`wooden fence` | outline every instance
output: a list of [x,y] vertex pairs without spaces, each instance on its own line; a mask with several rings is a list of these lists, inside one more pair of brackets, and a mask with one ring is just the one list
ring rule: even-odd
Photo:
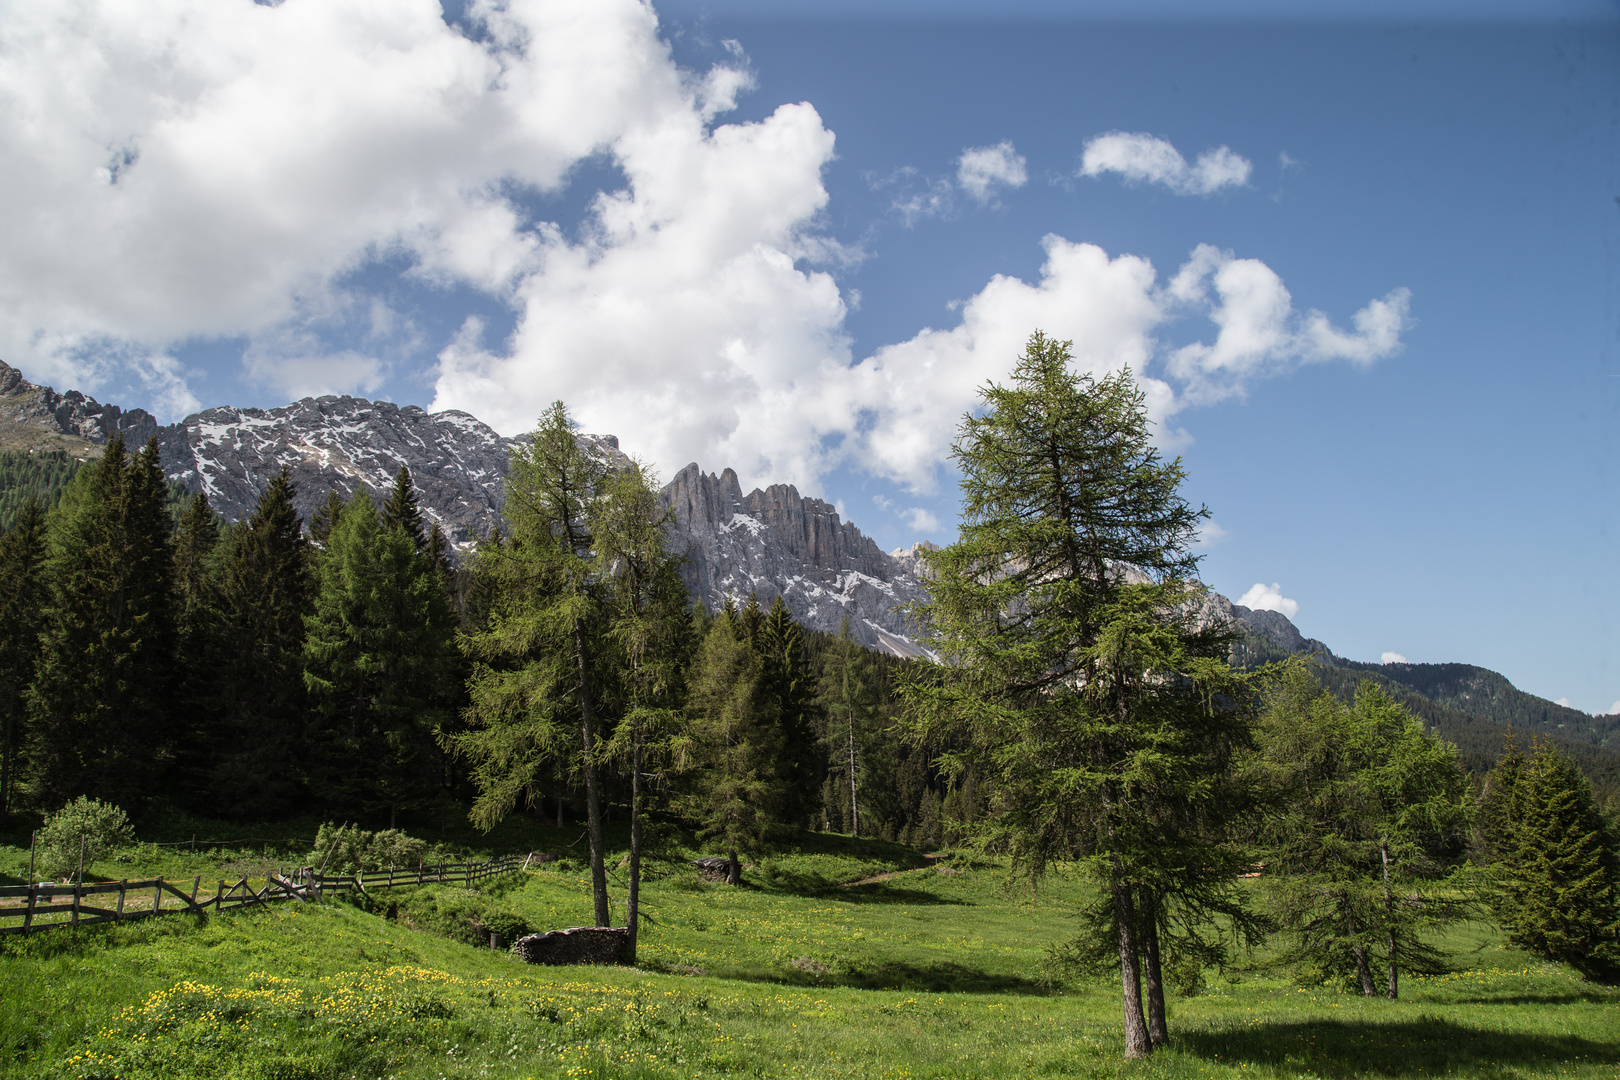
[[103,922],[121,922],[158,915],[244,907],[282,900],[316,901],[330,894],[433,883],[470,884],[489,877],[518,870],[522,864],[518,856],[505,856],[481,863],[451,863],[332,876],[307,867],[287,876],[269,875],[256,890],[245,877],[233,883],[220,878],[211,895],[204,891],[201,876],[192,879],[188,893],[183,882],[159,880],[0,886],[0,933],[27,933],[38,930]]

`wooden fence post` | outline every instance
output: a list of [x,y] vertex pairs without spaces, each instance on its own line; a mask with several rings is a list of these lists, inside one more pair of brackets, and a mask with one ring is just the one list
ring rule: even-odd
[[121,879],[119,885],[118,900],[115,915],[115,922],[121,922],[125,903],[125,898],[128,881],[127,879]]
[[222,901],[225,889],[225,883],[223,879],[220,879],[215,899],[215,906],[216,914],[222,911]]
[[194,878],[194,885],[189,903],[189,910],[201,910],[196,901],[197,896],[200,889],[201,876],[199,875]]
[[152,910],[154,915],[160,912],[161,908],[162,884],[162,878],[156,880],[154,888],[154,900]]
[[23,931],[25,935],[30,933],[38,891],[38,886],[30,882],[28,897],[28,903],[24,918]]

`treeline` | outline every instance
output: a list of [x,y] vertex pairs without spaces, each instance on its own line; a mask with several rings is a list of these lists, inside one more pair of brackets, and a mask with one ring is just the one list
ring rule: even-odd
[[[546,481],[518,466],[511,527],[455,567],[442,531],[425,525],[407,469],[388,492],[329,498],[307,523],[294,510],[295,488],[285,471],[266,486],[250,516],[224,525],[202,495],[189,496],[177,521],[154,443],[134,455],[115,439],[100,462],[57,461],[60,492],[26,499],[0,541],[0,809],[46,813],[81,795],[109,801],[138,816],[166,805],[209,816],[261,819],[310,811],[384,828],[415,816],[480,807],[587,816],[587,763],[579,740],[546,743],[530,773],[496,776],[511,722],[562,725],[579,709],[579,690],[559,688],[579,659],[570,652],[540,681],[532,667],[546,656],[547,629],[531,609],[561,587],[589,665],[602,814],[631,799],[629,761],[617,758],[621,721],[652,703],[668,711],[662,731],[679,752],[646,791],[646,804],[700,827],[721,820],[715,839],[748,854],[787,829],[829,828],[935,846],[946,841],[948,810],[972,818],[972,793],[950,789],[927,764],[930,754],[892,737],[894,680],[905,662],[872,654],[849,638],[803,631],[778,599],[767,611],[751,598],[714,616],[693,605],[671,573],[644,586],[659,615],[638,614],[658,649],[625,641],[608,567],[551,567],[556,551],[538,539],[519,483],[527,474],[539,490]],[[638,504],[646,542],[662,544],[661,510],[644,490]],[[584,505],[618,481],[597,468],[576,511],[577,525],[599,513]],[[735,789],[710,777],[748,776]]]

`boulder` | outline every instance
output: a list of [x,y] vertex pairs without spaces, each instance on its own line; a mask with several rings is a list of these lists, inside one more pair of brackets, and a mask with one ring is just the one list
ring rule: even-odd
[[511,952],[527,963],[558,965],[581,964],[619,964],[627,962],[630,939],[627,927],[579,927],[528,935],[513,943]]

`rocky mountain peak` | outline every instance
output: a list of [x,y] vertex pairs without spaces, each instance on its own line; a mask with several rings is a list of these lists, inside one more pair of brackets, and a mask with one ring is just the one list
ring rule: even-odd
[[743,495],[736,472],[704,473],[695,461],[680,471],[662,493],[687,560],[683,573],[690,592],[713,610],[729,599],[740,602],[752,593],[766,607],[779,595],[801,624],[835,634],[847,616],[854,635],[865,644],[906,655],[921,653],[908,619],[900,609],[923,595],[920,582],[911,568],[881,550],[852,523],[843,522],[834,507],[820,499],[801,496],[794,485],[778,484]]

